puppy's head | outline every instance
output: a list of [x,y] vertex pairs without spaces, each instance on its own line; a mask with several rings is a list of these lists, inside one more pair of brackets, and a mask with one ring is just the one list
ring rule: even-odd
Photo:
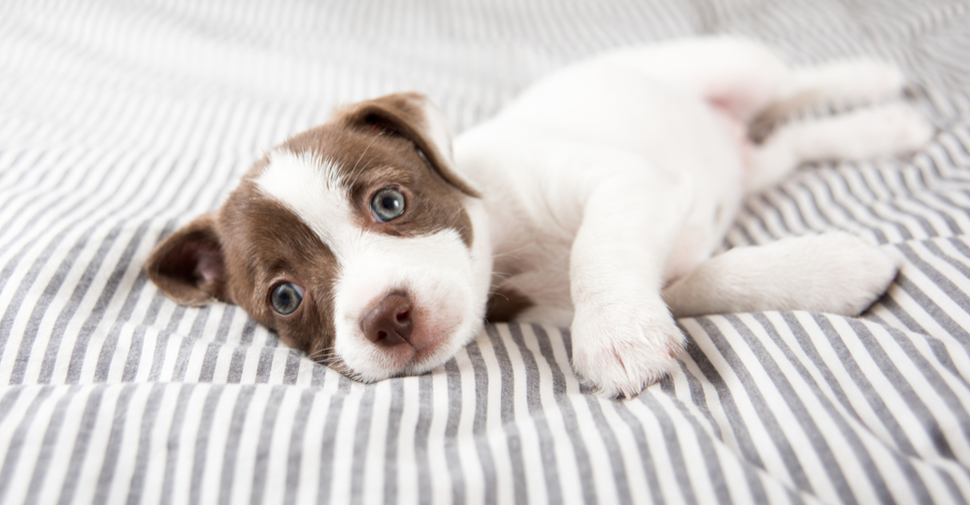
[[492,265],[481,206],[474,186],[453,168],[449,134],[438,111],[420,94],[397,94],[339,109],[331,122],[296,136],[271,151],[248,172],[218,211],[206,214],[169,236],[151,255],[145,267],[150,278],[164,292],[182,304],[197,305],[216,300],[239,304],[259,323],[276,330],[284,344],[303,350],[312,358],[358,379],[372,381],[402,374],[422,373],[444,362],[475,335],[483,318]]

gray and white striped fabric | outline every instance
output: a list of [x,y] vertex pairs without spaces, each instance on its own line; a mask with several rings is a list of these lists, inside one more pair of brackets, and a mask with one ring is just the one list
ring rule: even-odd
[[[966,0],[860,2],[847,0],[622,0],[273,2],[272,1],[2,1],[0,16],[0,503],[645,503],[967,503],[970,499],[970,5]],[[552,69],[608,48],[715,31],[763,40],[800,64],[861,55],[896,62],[912,77],[911,98],[940,128],[932,144],[911,159],[809,165],[784,185],[750,199],[727,241],[730,246],[839,229],[877,240],[906,260],[889,294],[860,319],[801,312],[728,315],[681,320],[690,343],[675,374],[630,401],[609,401],[585,393],[570,370],[568,330],[522,324],[490,326],[456,358],[429,374],[363,386],[309,361],[232,306],[178,307],[148,283],[140,267],[155,244],[176,227],[217,205],[251,163],[276,142],[322,121],[340,103],[400,90],[420,90],[438,102],[457,132],[491,115],[527,83]]]

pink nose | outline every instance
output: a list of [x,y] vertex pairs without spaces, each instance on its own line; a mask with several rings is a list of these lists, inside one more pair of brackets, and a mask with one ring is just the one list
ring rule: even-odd
[[386,346],[393,346],[408,341],[413,325],[410,302],[407,296],[401,293],[393,293],[388,295],[364,315],[361,321],[361,327],[366,337],[372,342]]

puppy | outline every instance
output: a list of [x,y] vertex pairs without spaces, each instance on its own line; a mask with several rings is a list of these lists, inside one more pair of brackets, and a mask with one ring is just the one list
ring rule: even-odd
[[922,146],[934,132],[924,119],[900,102],[777,126],[759,145],[748,140],[749,128],[814,101],[883,102],[898,98],[904,79],[896,69],[872,62],[845,62],[810,68],[791,68],[765,47],[743,40],[712,37],[618,51],[567,68],[535,84],[492,119],[452,141],[443,117],[425,97],[412,93],[390,95],[339,109],[328,123],[292,137],[254,164],[219,210],[201,216],[162,241],[147,261],[146,272],[159,289],[180,303],[195,306],[218,300],[238,304],[261,324],[276,331],[281,341],[352,377],[366,382],[427,371],[442,364],[480,332],[483,321],[521,320],[571,327],[574,371],[605,396],[633,396],[668,372],[686,342],[673,317],[732,312],[800,309],[856,316],[880,296],[894,280],[898,265],[874,246],[843,233],[788,239],[758,247],[735,248],[712,258],[746,195],[776,183],[803,162],[820,159],[857,159],[902,154]]

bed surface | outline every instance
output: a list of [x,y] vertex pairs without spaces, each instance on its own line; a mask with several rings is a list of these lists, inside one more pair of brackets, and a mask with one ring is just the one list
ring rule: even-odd
[[[970,3],[964,1],[710,0],[639,2],[631,0],[268,2],[94,2],[7,2],[0,4],[0,503],[647,503],[967,503],[970,495],[970,33]],[[726,315],[679,320],[690,341],[674,375],[627,402],[601,399],[581,390],[569,366],[569,330],[525,324],[492,325],[454,359],[427,375],[360,385],[306,359],[232,305],[182,308],[158,293],[141,269],[158,240],[220,202],[251,163],[284,138],[326,120],[333,106],[394,91],[421,90],[438,103],[457,133],[488,117],[531,81],[563,65],[609,48],[706,33],[729,33],[761,40],[800,65],[861,56],[896,62],[910,77],[909,98],[940,130],[929,146],[909,159],[809,164],[780,186],[748,200],[726,245],[760,244],[787,237],[840,229],[886,244],[906,260],[890,292],[860,319],[805,312]]]

